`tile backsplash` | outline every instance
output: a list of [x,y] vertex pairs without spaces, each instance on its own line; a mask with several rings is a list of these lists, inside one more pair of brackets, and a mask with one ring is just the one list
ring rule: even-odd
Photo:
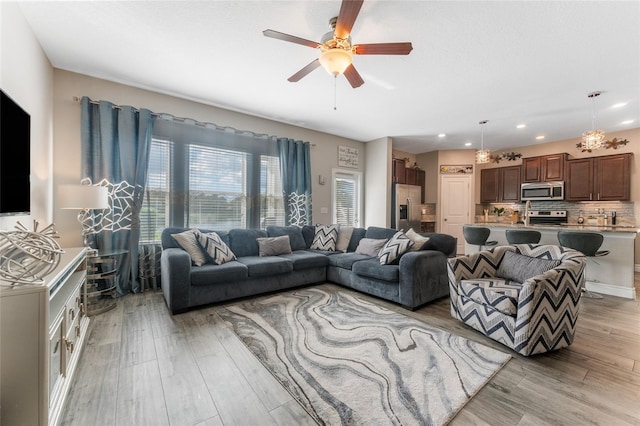
[[[567,210],[568,222],[573,224],[577,223],[577,218],[581,216],[585,218],[590,215],[597,216],[599,210],[603,210],[611,218],[611,212],[615,210],[617,217],[617,225],[636,226],[634,212],[634,202],[574,202],[552,201],[532,201],[531,206],[532,210]],[[508,203],[504,204],[500,203],[493,204],[477,204],[475,213],[476,217],[483,217],[483,209],[489,209],[491,215],[493,215],[493,207],[503,207],[517,211],[524,212],[525,208],[525,203]]]

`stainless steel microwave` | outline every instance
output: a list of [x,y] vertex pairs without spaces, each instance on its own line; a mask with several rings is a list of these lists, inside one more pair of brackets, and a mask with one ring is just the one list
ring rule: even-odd
[[553,201],[564,200],[564,188],[565,184],[564,181],[552,181],[554,182],[549,182],[527,183],[521,184],[521,200],[525,201],[529,200],[533,201],[540,200],[548,200]]

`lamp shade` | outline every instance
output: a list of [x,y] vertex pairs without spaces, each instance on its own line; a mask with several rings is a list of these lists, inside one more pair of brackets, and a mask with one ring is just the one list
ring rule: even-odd
[[333,48],[323,51],[319,58],[319,62],[329,74],[336,76],[342,74],[352,62],[352,53],[348,50],[340,48]]
[[108,198],[108,189],[102,186],[84,185],[75,184],[73,185],[61,185],[59,188],[59,205],[61,209],[74,209],[78,210],[93,209],[105,209],[109,207]]

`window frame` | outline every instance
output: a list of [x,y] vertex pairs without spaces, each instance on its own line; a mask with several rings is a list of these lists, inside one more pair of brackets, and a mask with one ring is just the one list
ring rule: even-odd
[[331,187],[331,205],[332,223],[338,223],[337,217],[336,194],[336,179],[343,175],[352,177],[356,185],[356,194],[355,198],[357,205],[356,223],[354,224],[344,225],[347,226],[362,227],[363,209],[362,172],[348,169],[336,168],[332,168]]

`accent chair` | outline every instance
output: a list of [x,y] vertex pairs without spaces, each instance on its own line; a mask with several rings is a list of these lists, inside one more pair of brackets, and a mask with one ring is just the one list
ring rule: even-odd
[[525,356],[556,350],[568,346],[573,342],[579,310],[578,306],[585,280],[584,273],[586,258],[582,253],[569,248],[552,245],[521,244],[497,247],[470,255],[448,259],[451,315],[490,338]]

